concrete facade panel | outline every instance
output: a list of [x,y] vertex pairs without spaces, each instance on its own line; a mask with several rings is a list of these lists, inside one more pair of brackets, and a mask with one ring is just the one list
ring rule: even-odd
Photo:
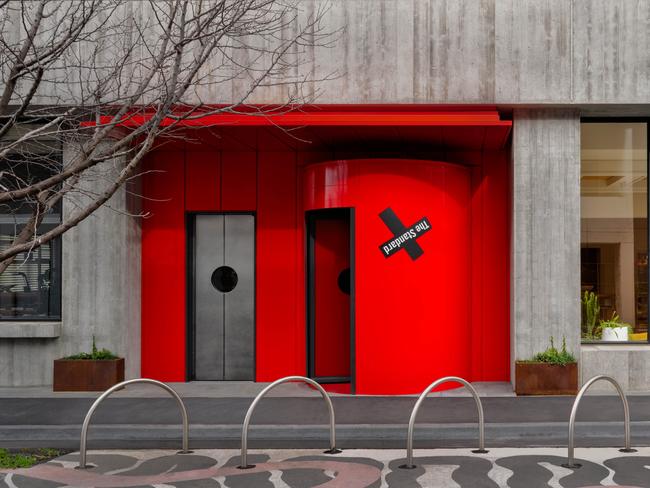
[[[611,376],[618,381],[626,391],[635,392],[647,392],[650,384],[650,348],[644,345],[616,345],[591,344],[582,346],[581,355],[581,384],[594,376],[602,374]],[[604,382],[594,384],[593,390],[601,392],[606,391],[611,391],[611,386]]]
[[496,101],[505,103],[525,101],[530,102],[550,102],[560,100],[570,101],[572,97],[571,74],[571,19],[572,3],[565,0],[501,0],[496,2],[495,29],[495,47]]
[[13,338],[17,339],[22,338],[55,338],[60,336],[61,332],[61,322],[38,321],[30,322],[20,321],[12,322],[4,321],[0,323],[0,338]]
[[[317,80],[334,74],[333,80],[307,84],[310,95],[317,95],[318,103],[449,103],[550,104],[645,103],[645,113],[650,113],[650,7],[649,1],[603,0],[592,1],[574,0],[354,0],[334,0],[324,20],[325,29],[344,28],[332,46],[308,49],[301,70]],[[261,89],[252,97],[257,102],[282,102],[287,90],[276,86]],[[301,1],[303,18],[323,3],[319,0]]]
[[650,2],[642,0],[638,1],[628,1],[594,0],[594,1],[573,1],[573,58],[574,100],[581,102],[611,102],[648,103],[650,99]]
[[404,53],[412,59],[413,83],[412,100],[422,102],[440,100],[469,103],[474,102],[484,103],[494,100],[494,79],[495,75],[494,54],[495,45],[494,36],[494,23],[495,9],[493,0],[482,0],[471,2],[462,2],[445,0],[415,1],[411,27],[407,24],[397,30],[413,33],[413,42],[411,52]]
[[[572,0],[333,0],[323,22],[325,30],[342,29],[330,46],[307,48],[303,54],[301,66],[290,74],[303,73],[310,79],[330,80],[304,83],[303,90],[320,103],[449,103],[550,104],[634,103],[648,104],[650,97],[650,5],[649,1],[603,0],[592,1]],[[275,86],[259,88],[250,100],[257,103],[283,103],[288,96],[289,86]],[[299,3],[299,22],[303,22],[324,4],[322,0],[305,0]],[[223,101],[214,86],[205,85],[196,90],[204,101]],[[248,85],[235,80],[229,101],[243,94]],[[287,29],[287,36],[295,33],[299,24],[293,23]]]
[[[581,363],[580,384],[584,384],[588,380],[594,376],[599,375],[607,375],[613,377],[621,386],[627,392],[630,387],[630,378],[629,371],[631,366],[629,352],[624,350],[604,350],[596,348],[583,347],[581,354]],[[588,391],[613,392],[614,388],[609,383],[603,381],[595,383]]]

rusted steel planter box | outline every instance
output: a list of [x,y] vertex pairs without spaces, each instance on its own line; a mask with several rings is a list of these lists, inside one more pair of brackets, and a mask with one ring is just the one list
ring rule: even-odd
[[517,395],[573,395],[577,394],[578,388],[578,372],[577,363],[568,364],[564,366],[552,364],[536,362],[516,362],[515,369],[516,381],[515,390]]
[[124,381],[124,358],[110,360],[76,360],[62,359],[54,360],[53,387],[53,391],[103,391],[120,382]]

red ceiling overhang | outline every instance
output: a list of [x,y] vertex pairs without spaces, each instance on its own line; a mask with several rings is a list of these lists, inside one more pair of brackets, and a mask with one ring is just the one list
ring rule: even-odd
[[[213,113],[218,107],[203,109],[203,114],[196,113],[190,117],[183,118],[178,110],[177,117],[164,118],[161,125],[167,127],[173,126],[190,130],[209,128],[212,137],[218,136],[220,129],[230,138],[237,137],[236,132],[240,132],[243,139],[249,139],[250,130],[261,129],[274,134],[276,139],[283,139],[289,146],[298,147],[306,140],[312,148],[316,145],[332,146],[360,141],[371,143],[375,140],[385,143],[391,141],[449,148],[500,149],[507,143],[513,121],[502,119],[495,107],[491,107],[399,105],[310,105],[292,109],[275,107],[245,107],[236,111]],[[149,121],[156,113],[147,110],[124,117],[118,125],[124,128],[135,128]],[[109,116],[102,116],[99,121],[103,124],[110,124],[113,119]]]
[[[365,112],[359,113],[336,112],[332,113],[294,113],[261,115],[233,114],[229,113],[208,115],[193,119],[178,120],[169,118],[164,119],[161,125],[170,126],[174,124],[185,127],[228,126],[250,127],[255,126],[295,127],[322,126],[330,127],[343,126],[444,126],[492,126],[511,127],[511,121],[501,120],[498,113],[455,113],[449,112],[443,113]],[[133,115],[119,125],[127,127],[138,127],[152,117],[149,115]],[[107,123],[109,119],[101,121]]]
[[[501,119],[499,114],[495,109],[473,110],[436,110],[428,109],[424,106],[408,107],[397,105],[386,106],[374,105],[369,107],[356,105],[310,105],[312,106],[289,109],[259,107],[255,110],[242,110],[212,113],[219,108],[190,114],[176,113],[176,117],[167,117],[161,122],[162,126],[179,125],[189,127],[224,126],[274,126],[278,127],[321,126],[476,126],[495,126],[510,127],[513,122]],[[154,117],[155,112],[146,111],[125,115],[119,125],[125,127],[137,127]],[[111,116],[102,116],[99,123],[108,124],[113,120]]]

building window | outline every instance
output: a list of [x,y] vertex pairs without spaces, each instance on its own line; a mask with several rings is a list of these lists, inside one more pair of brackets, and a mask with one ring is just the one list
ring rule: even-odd
[[[58,320],[61,316],[61,239],[57,238],[30,251],[18,254],[14,260],[0,276],[0,320]],[[0,162],[4,171],[0,180],[3,188],[14,189],[51,175],[60,165],[60,151],[52,153],[37,155],[30,154],[29,160],[22,154],[12,155]],[[32,208],[29,202],[19,201],[0,206],[0,249],[8,247],[31,217]],[[38,229],[38,234],[42,234],[55,227],[61,222],[61,206],[60,201],[51,212],[45,215]]]
[[[645,121],[596,122],[589,121],[581,123],[581,286],[583,302],[582,333],[583,340],[592,341],[612,340],[648,342],[648,125]],[[623,327],[628,324],[626,333],[612,326],[619,321]],[[595,317],[593,304],[597,300],[599,315]],[[612,336],[610,329],[616,329],[621,336]]]

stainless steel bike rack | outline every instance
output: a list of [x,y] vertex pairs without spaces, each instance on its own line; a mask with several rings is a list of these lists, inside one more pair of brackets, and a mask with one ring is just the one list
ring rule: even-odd
[[335,425],[335,418],[334,409],[330,398],[326,391],[315,381],[309,378],[298,376],[291,376],[279,379],[269,385],[260,392],[253,401],[246,414],[242,428],[241,443],[241,461],[239,469],[249,469],[256,466],[247,464],[247,440],[250,421],[255,408],[261,400],[270,390],[283,383],[294,381],[298,381],[306,383],[317,389],[327,404],[330,420],[330,449],[324,452],[327,454],[336,454],[342,452],[341,450],[336,448]]
[[435,388],[447,382],[456,382],[462,384],[472,395],[476,403],[478,412],[479,434],[479,449],[471,451],[474,453],[485,453],[489,452],[484,447],[484,414],[482,404],[477,392],[469,382],[459,377],[450,376],[438,379],[426,388],[419,397],[411,413],[408,429],[407,438],[407,463],[398,467],[401,469],[413,469],[417,467],[413,462],[413,436],[416,417],[421,406],[429,393]]
[[125,381],[115,385],[103,393],[93,404],[90,408],[84,420],[81,432],[80,447],[80,462],[76,469],[86,469],[93,466],[86,463],[87,454],[86,456],[87,435],[89,426],[92,416],[99,405],[104,400],[114,392],[127,386],[132,384],[143,383],[155,385],[167,391],[171,396],[175,398],[181,411],[182,419],[182,449],[178,454],[186,454],[191,452],[188,447],[189,429],[189,424],[187,410],[182,400],[175,390],[164,383],[152,379],[142,378]]
[[630,420],[629,405],[624,392],[620,385],[614,378],[604,375],[599,375],[588,380],[580,390],[574,401],[569,422],[568,447],[568,457],[567,462],[561,466],[571,469],[577,469],[581,467],[581,464],[575,462],[574,456],[575,442],[575,423],[577,412],[580,402],[588,389],[596,382],[602,380],[610,382],[616,389],[622,401],[624,409],[625,448],[618,450],[625,453],[637,452],[636,449],[631,449]]

